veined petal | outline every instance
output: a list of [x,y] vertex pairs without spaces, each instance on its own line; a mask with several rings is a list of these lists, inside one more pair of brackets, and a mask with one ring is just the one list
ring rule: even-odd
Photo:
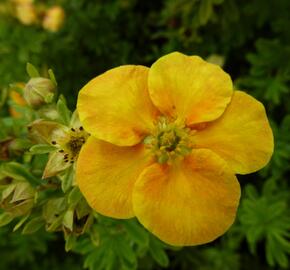
[[267,118],[264,106],[250,95],[240,91],[235,91],[231,102],[222,116],[215,121],[210,123],[203,129],[196,133],[195,138],[196,147],[201,148],[208,148],[215,152],[226,161],[231,168],[236,172],[234,173],[245,174],[250,173],[258,170],[265,166],[269,161],[273,152],[273,134]]
[[148,67],[140,66],[127,65],[118,67],[110,70],[92,80],[86,85],[82,89],[79,94],[77,107],[81,121],[85,129],[97,138],[121,146],[130,146],[139,143],[142,139],[153,127],[153,121],[157,114],[157,110],[153,105],[149,97],[147,86],[148,72]]
[[78,112],[76,109],[72,114],[72,116],[70,122],[70,127],[77,128],[81,127],[82,125],[79,118]]
[[66,140],[68,127],[65,126],[57,122],[49,121],[41,119],[38,119],[30,124],[28,128],[30,136],[35,140],[40,143],[47,143],[51,145],[52,141],[62,142]]
[[67,162],[64,161],[64,157],[63,154],[62,154],[57,151],[50,153],[49,159],[46,165],[42,178],[45,179],[56,175],[60,172],[66,169],[72,165],[71,163]]
[[230,227],[233,222],[235,217],[240,195],[240,187],[233,172],[219,156],[209,150],[203,149],[193,150],[192,154],[179,163],[172,166],[156,164],[154,164],[144,170],[136,182],[133,193],[133,207],[136,216],[143,225],[150,231],[162,240],[167,243],[178,246],[203,244],[212,241],[221,235]]
[[150,69],[149,76],[149,92],[152,100],[156,107],[163,113],[173,117],[177,117],[189,125],[195,124],[207,121],[211,121],[219,117],[224,111],[231,99],[233,86],[230,76],[222,70],[219,66],[208,63],[197,56],[188,56],[175,52],[162,57],[154,63]]
[[129,218],[134,216],[132,205],[132,190],[135,182],[142,170],[150,164],[150,158],[146,153],[143,145],[139,144],[131,147],[120,147],[97,139],[91,136],[82,148],[78,158],[76,176],[77,183],[82,193],[92,208],[104,215],[116,218]]

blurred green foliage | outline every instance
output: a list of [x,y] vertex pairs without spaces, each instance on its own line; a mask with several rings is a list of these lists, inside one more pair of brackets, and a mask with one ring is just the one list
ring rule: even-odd
[[[179,250],[169,248],[150,235],[134,221],[120,221],[99,217],[99,223],[91,230],[90,238],[82,236],[74,246],[73,252],[65,254],[62,236],[49,234],[42,231],[27,236],[16,233],[7,233],[14,228],[0,228],[0,269],[82,269],[82,264],[91,270],[148,269],[160,269],[164,267],[181,270],[195,269],[200,270],[255,269],[259,270],[272,269],[285,269],[289,268],[290,238],[289,176],[290,166],[290,62],[290,1],[286,0],[264,1],[260,0],[249,1],[229,0],[149,0],[145,1],[131,0],[50,0],[34,2],[44,2],[49,5],[58,4],[65,8],[66,18],[64,26],[56,33],[47,32],[39,26],[25,26],[9,14],[0,13],[0,78],[1,96],[4,97],[4,90],[10,83],[28,80],[25,70],[26,63],[30,62],[39,67],[44,72],[50,66],[55,72],[60,90],[68,99],[70,108],[74,107],[78,90],[91,78],[108,69],[123,64],[140,64],[149,65],[161,55],[176,50],[189,54],[196,54],[206,58],[214,54],[222,56],[224,60],[224,69],[234,78],[236,88],[247,91],[264,103],[274,132],[275,140],[275,150],[271,163],[259,173],[239,177],[244,192],[241,202],[236,222],[228,233],[213,243],[198,247],[183,248]],[[0,121],[0,141],[12,134],[22,137],[24,131],[19,128],[18,119],[8,120],[3,117]],[[8,1],[1,0],[1,6]],[[5,109],[0,114],[4,115]]]

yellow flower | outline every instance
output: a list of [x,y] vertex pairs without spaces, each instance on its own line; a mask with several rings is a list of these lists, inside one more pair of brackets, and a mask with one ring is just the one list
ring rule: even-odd
[[69,126],[65,126],[57,122],[39,119],[30,124],[29,128],[30,137],[36,141],[43,144],[47,144],[52,145],[54,149],[50,152],[49,159],[47,163],[42,177],[43,179],[48,178],[54,176],[75,164],[78,157],[79,152],[81,148],[87,139],[89,135],[83,128],[79,120],[77,112],[75,111],[72,116]]
[[9,1],[15,4],[31,4],[35,1],[33,0],[11,0]]
[[17,19],[23,24],[26,25],[31,25],[37,22],[37,13],[34,5],[30,3],[22,3],[16,5],[15,10]]
[[150,68],[130,65],[118,67],[108,71],[92,80],[80,91],[77,106],[81,122],[91,136],[81,150],[77,164],[77,184],[90,205],[101,214],[117,218],[130,218],[135,216],[146,228],[162,240],[173,245],[195,245],[210,242],[224,233],[234,221],[240,197],[240,187],[235,175],[250,173],[258,170],[267,164],[273,152],[273,137],[263,105],[252,97],[242,91],[234,91],[231,79],[219,66],[208,63],[196,56],[188,56],[175,52],[158,59]]
[[25,84],[23,83],[16,83],[10,88],[9,95],[10,98],[13,103],[14,104],[9,106],[9,111],[11,116],[15,118],[21,118],[22,116],[21,112],[17,111],[13,105],[16,105],[17,106],[21,108],[22,107],[26,107],[27,105],[27,104],[23,96],[23,90],[25,86]]
[[48,30],[52,32],[56,32],[60,29],[63,24],[65,16],[65,13],[62,7],[58,6],[54,6],[52,7],[46,11],[44,19],[42,24],[44,29]]

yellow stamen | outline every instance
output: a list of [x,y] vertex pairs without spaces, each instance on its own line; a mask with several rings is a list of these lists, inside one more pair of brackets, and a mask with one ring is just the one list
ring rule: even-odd
[[165,117],[161,117],[157,123],[156,128],[153,133],[145,138],[143,142],[147,147],[151,149],[152,153],[156,158],[159,163],[170,163],[178,157],[183,157],[191,153],[192,147],[192,131],[184,126],[174,121],[171,121]]

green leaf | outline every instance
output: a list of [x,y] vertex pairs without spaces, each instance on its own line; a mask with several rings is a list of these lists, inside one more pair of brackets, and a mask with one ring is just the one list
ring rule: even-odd
[[18,139],[14,139],[10,145],[10,149],[16,151],[20,151],[27,150],[32,145],[31,141],[27,139],[17,138]]
[[32,234],[39,230],[39,229],[45,225],[45,223],[42,217],[38,217],[31,219],[24,227],[21,234]]
[[75,175],[73,166],[70,166],[66,171],[64,175],[60,177],[61,179],[61,187],[64,193],[66,193],[72,186],[72,185],[74,178]]
[[12,191],[13,193],[16,187],[16,184],[12,184],[14,183],[11,184],[4,188],[1,195],[1,199],[3,200],[7,198],[11,193],[12,195]]
[[92,242],[95,246],[99,246],[100,244],[100,234],[97,228],[98,227],[92,226],[89,232],[90,236],[90,238]]
[[276,179],[272,178],[264,182],[263,191],[263,195],[258,194],[257,190],[251,185],[247,185],[246,197],[242,200],[238,215],[241,225],[241,231],[245,234],[251,253],[255,253],[257,245],[260,241],[265,240],[265,251],[268,264],[272,266],[278,265],[285,268],[288,266],[288,260],[287,253],[289,253],[290,247],[289,235],[290,225],[290,221],[288,207],[288,202],[289,196],[286,191],[284,196],[284,190],[279,187],[275,184]]
[[69,210],[65,212],[63,219],[62,224],[72,232],[73,230],[73,224],[74,216],[74,212],[73,210]]
[[133,219],[131,220],[127,220],[123,221],[123,224],[128,233],[133,240],[141,246],[148,246],[149,242],[149,235],[145,229],[134,220]]
[[161,266],[164,267],[168,267],[169,263],[169,260],[167,255],[163,248],[164,246],[159,240],[153,237],[150,237],[150,247],[149,251],[154,260]]
[[56,86],[57,86],[57,82],[55,76],[55,75],[52,69],[49,69],[48,72],[49,76],[51,80],[55,85]]
[[28,181],[31,185],[36,186],[40,184],[40,180],[39,180],[32,175],[24,166],[24,165],[14,162],[11,162],[3,164],[1,169],[3,174],[14,179],[22,180],[24,181]]
[[26,68],[26,70],[28,74],[31,78],[36,77],[40,77],[40,75],[38,71],[35,66],[30,63],[27,63]]
[[71,191],[68,196],[68,203],[70,207],[74,207],[82,198],[83,197],[78,187],[74,187]]
[[13,203],[26,200],[33,199],[35,194],[35,189],[29,184],[31,183],[23,182],[18,182],[15,186],[15,188],[12,199],[11,198],[10,203]]
[[70,234],[66,236],[65,239],[65,251],[68,252],[73,249],[76,244],[77,240],[77,237],[74,235]]
[[34,155],[40,154],[44,154],[49,153],[55,150],[56,150],[56,148],[50,145],[46,144],[38,144],[33,146],[29,149],[29,152]]
[[116,268],[116,262],[117,260],[116,255],[111,248],[106,255],[106,256],[103,257],[102,261],[100,266],[104,268],[102,269],[109,270],[115,270]]
[[1,109],[4,105],[6,101],[8,94],[8,90],[7,88],[3,88],[2,90],[1,88],[0,95],[0,107]]
[[11,214],[5,212],[1,214],[0,217],[0,227],[4,226],[10,223],[14,218]]
[[84,268],[88,268],[92,270],[95,269],[100,269],[100,270],[104,269],[103,264],[104,266],[104,257],[106,257],[108,253],[105,252],[107,251],[103,248],[95,249],[94,247],[94,251],[89,253],[86,258],[84,262]]
[[205,25],[208,21],[211,15],[212,15],[212,10],[213,12],[212,6],[213,4],[211,0],[204,0],[200,2],[199,15],[199,20],[201,25]]
[[47,103],[47,104],[52,102],[54,98],[55,94],[53,93],[47,93],[44,98],[45,103]]
[[47,230],[49,232],[53,232],[57,230],[61,227],[63,218],[63,215],[62,215],[58,217],[47,227],[46,231]]
[[13,231],[14,232],[20,228],[25,222],[29,217],[31,215],[29,214],[27,215],[26,215],[20,219],[18,223],[14,226]]
[[59,120],[64,124],[67,126],[69,126],[72,113],[71,112],[68,108],[66,104],[65,98],[61,95],[57,103],[57,109],[59,116]]
[[57,218],[61,217],[61,219],[63,218],[63,214],[64,212],[67,208],[66,199],[62,197],[58,198],[54,198],[49,200],[43,207],[43,216],[47,223],[50,224],[54,222]]
[[120,236],[117,238],[118,237],[114,237],[114,241],[115,243],[114,247],[116,247],[115,250],[116,253],[124,260],[128,262],[133,265],[137,263],[137,259],[135,254],[128,242],[122,237],[124,236]]

